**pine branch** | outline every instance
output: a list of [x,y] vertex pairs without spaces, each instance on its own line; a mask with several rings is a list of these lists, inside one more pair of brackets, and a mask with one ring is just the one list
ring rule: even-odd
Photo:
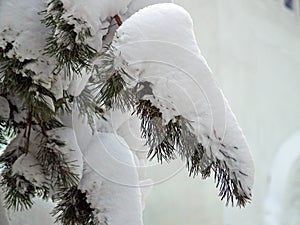
[[100,105],[96,98],[93,96],[92,91],[88,88],[90,87],[85,87],[79,96],[74,97],[74,104],[80,114],[80,116],[87,117],[89,125],[90,125],[91,129],[94,129],[94,120],[96,116],[96,118],[106,120],[104,116],[105,112],[103,108],[98,105]]
[[58,0],[51,0],[47,6],[47,10],[40,12],[45,15],[42,21],[45,25],[45,26],[51,30],[51,35],[47,39],[47,44],[45,49],[45,53],[51,57],[55,57],[58,62],[54,71],[55,75],[56,74],[63,70],[64,74],[69,78],[72,78],[72,74],[80,74],[80,71],[84,68],[90,68],[90,61],[96,54],[96,50],[87,44],[86,43],[87,38],[91,37],[91,32],[85,21],[83,21],[79,18],[74,17],[70,17],[67,19],[72,20],[72,24],[68,23],[64,18],[65,9],[62,1]]
[[[116,59],[112,47],[107,47],[100,57],[101,57],[101,67],[95,67],[96,73],[90,80],[89,88],[92,92],[97,102],[108,109],[120,109],[123,111],[133,108],[136,96],[132,90],[128,88],[125,79],[132,79],[123,67],[119,67],[116,65],[117,61],[123,59]],[[121,65],[125,67],[127,65]],[[126,64],[125,62],[122,63]]]
[[29,111],[28,115],[27,122],[24,134],[24,138],[26,138],[24,153],[25,151],[26,155],[29,151],[30,136],[31,132],[32,118],[32,111]]
[[163,125],[162,114],[159,109],[153,106],[149,100],[140,100],[137,104],[136,111],[132,114],[136,114],[141,120],[141,125],[142,137],[146,139],[146,143],[150,148],[148,155],[149,158],[152,159],[157,156],[157,160],[162,163],[163,160],[168,161],[172,160],[176,158],[175,149],[174,143],[172,143],[166,132],[167,128]]
[[[215,177],[216,187],[220,190],[219,194],[222,200],[226,198],[226,206],[230,203],[234,204],[234,197],[235,197],[237,206],[245,206],[246,203],[250,201],[250,196],[247,195],[241,182],[237,177],[234,171],[231,170],[227,164],[228,161],[235,161],[234,158],[224,153],[225,158],[227,161],[216,158],[211,154],[210,150],[205,148],[202,144],[198,142],[196,135],[193,132],[192,128],[187,120],[181,116],[177,116],[166,124],[163,120],[162,114],[158,108],[152,105],[151,101],[147,100],[140,100],[137,104],[136,109],[133,114],[136,114],[141,120],[141,127],[142,137],[146,139],[146,143],[150,148],[148,155],[150,159],[156,157],[159,162],[174,160],[178,154],[185,162],[190,175],[194,177],[201,173],[203,178],[208,178],[213,170]],[[220,145],[226,147],[221,142]],[[245,173],[243,176],[247,176]]]
[[53,216],[56,216],[56,223],[60,222],[63,225],[83,225],[81,224],[88,225],[109,225],[105,223],[100,224],[98,220],[94,214],[96,209],[91,208],[91,204],[87,202],[86,194],[81,192],[75,185],[68,190],[64,192],[59,196],[59,200],[57,205],[54,209],[52,213]]
[[14,174],[10,171],[3,171],[2,174],[1,186],[3,187],[4,193],[4,203],[5,207],[9,209],[11,208],[17,211],[27,210],[32,207],[33,203],[33,197],[39,196],[45,199],[48,197],[48,189],[46,186],[40,187],[36,186],[29,181],[22,175]]
[[11,93],[21,101],[27,109],[31,109],[33,117],[38,117],[45,121],[49,121],[55,113],[51,108],[47,100],[56,101],[53,93],[41,85],[35,83],[32,77],[35,73],[29,70],[24,70],[24,67],[29,63],[33,62],[32,60],[28,60],[20,61],[14,57],[13,58],[3,57],[0,63],[0,90],[2,95],[7,95]]
[[63,97],[59,99],[55,102],[55,111],[60,114],[66,114],[64,113],[70,114],[72,111],[72,104],[74,100],[74,96],[69,95],[67,91],[64,90],[63,93]]
[[[16,57],[12,56],[8,57],[7,52],[12,48],[12,44],[8,43],[7,44],[5,49],[0,48],[0,86],[0,94],[5,97],[8,101],[10,109],[10,117],[8,123],[14,127],[19,127],[24,128],[25,124],[25,136],[27,140],[25,148],[28,153],[31,126],[35,119],[40,124],[43,134],[46,134],[46,128],[45,124],[54,122],[54,117],[55,113],[52,108],[52,102],[56,101],[53,93],[41,84],[37,84],[35,80],[31,78],[36,75],[34,72],[27,69],[25,70],[26,65],[35,61],[33,60],[29,60],[19,61]],[[20,103],[18,107],[28,111],[28,119],[22,123],[15,123],[14,118],[14,114],[20,113],[17,107],[9,100],[8,96]]]
[[12,121],[5,121],[1,120],[0,123],[0,146],[1,144],[5,146],[8,144],[9,140],[10,139],[11,139],[16,135],[17,129],[17,125]]
[[64,97],[58,100],[55,104],[56,111],[62,114],[68,113],[67,114],[73,113],[72,112],[74,108],[79,112],[79,116],[86,118],[92,130],[93,128],[94,130],[94,118],[106,120],[105,115],[104,117],[105,112],[103,108],[102,108],[90,89],[90,86],[86,86],[78,96],[75,96],[69,95],[67,91],[64,91]]
[[38,117],[34,118],[37,120],[40,127],[43,135],[46,137],[48,137],[47,133],[47,129],[43,121]]
[[[234,157],[228,155],[220,149],[219,151],[225,158],[218,158],[211,153],[211,149],[206,148],[199,142],[189,121],[179,115],[168,121],[164,121],[163,116],[159,108],[152,105],[151,101],[141,99],[144,97],[134,88],[128,88],[124,78],[133,79],[130,75],[125,72],[127,64],[121,57],[116,57],[115,49],[108,48],[102,57],[102,70],[96,78],[96,83],[102,84],[102,86],[96,86],[95,90],[101,90],[98,94],[100,97],[99,101],[103,103],[108,108],[120,108],[128,105],[130,110],[132,102],[136,102],[135,111],[132,113],[137,115],[141,120],[141,127],[142,137],[146,139],[146,143],[150,148],[148,155],[149,160],[156,158],[160,162],[173,160],[178,156],[185,161],[190,175],[194,177],[201,173],[203,178],[209,177],[212,170],[215,174],[215,180],[220,192],[221,199],[226,198],[226,204],[233,201],[234,195],[238,206],[244,206],[250,199],[241,182],[230,167],[227,166],[227,162],[236,161]],[[210,136],[206,136],[212,141],[224,148],[229,148],[229,146],[225,146],[219,139],[213,140]],[[129,102],[127,96],[132,96]]]
[[44,137],[44,141],[43,141],[37,154],[37,158],[40,162],[44,170],[44,174],[48,177],[53,187],[60,188],[64,187],[65,188],[71,187],[74,185],[76,185],[79,179],[78,175],[73,172],[73,171],[76,166],[73,161],[68,161],[64,153],[60,151],[60,148],[64,147],[65,143],[51,136],[47,136],[49,137]]
[[9,209],[11,208],[15,210],[25,210],[31,208],[33,204],[32,200],[35,196],[39,196],[43,198],[48,198],[49,188],[45,185],[37,186],[24,177],[24,176],[17,173],[13,172],[13,166],[16,161],[25,153],[24,144],[25,140],[21,134],[18,135],[6,148],[4,152],[0,157],[0,165],[2,169],[1,174],[1,180],[0,184],[3,188],[4,194],[4,201],[5,207]]

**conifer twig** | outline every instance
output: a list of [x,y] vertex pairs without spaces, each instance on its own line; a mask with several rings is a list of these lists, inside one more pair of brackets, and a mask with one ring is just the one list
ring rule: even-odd
[[29,152],[29,148],[30,136],[31,132],[32,116],[32,111],[30,110],[28,115],[26,127],[25,131],[25,135],[26,139],[24,152],[27,154]]
[[42,133],[45,137],[48,137],[47,133],[47,129],[44,124],[42,120],[37,116],[35,117],[38,122],[39,125],[41,129]]

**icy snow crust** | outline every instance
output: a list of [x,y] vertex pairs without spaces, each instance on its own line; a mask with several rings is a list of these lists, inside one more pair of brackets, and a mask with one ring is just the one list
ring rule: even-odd
[[181,115],[189,121],[199,141],[210,151],[206,152],[215,158],[226,161],[232,173],[234,172],[242,183],[244,192],[250,197],[253,184],[254,166],[245,138],[222,92],[215,81],[209,68],[199,49],[194,35],[192,19],[184,9],[171,3],[153,5],[145,8],[136,13],[126,21],[118,30],[112,45],[117,49],[116,56],[120,55],[129,65],[130,71],[135,71],[134,81],[128,79],[127,82],[133,87],[138,83],[150,82],[153,95],[148,94],[142,97],[149,100],[161,111],[166,124],[176,116]]

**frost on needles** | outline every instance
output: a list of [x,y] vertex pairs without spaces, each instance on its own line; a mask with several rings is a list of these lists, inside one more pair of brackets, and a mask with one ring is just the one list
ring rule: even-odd
[[[146,190],[141,184],[152,182],[140,171],[146,158],[164,163],[179,157],[185,162],[190,176],[206,178],[213,174],[221,199],[238,206],[243,206],[251,200],[254,173],[253,162],[244,136],[222,92],[214,79],[210,70],[197,45],[190,16],[184,9],[167,1],[114,0],[86,1],[53,0],[45,2],[36,0],[13,0],[9,1],[0,0],[0,144],[5,148],[0,157],[1,173],[1,185],[4,196],[4,207],[15,210],[26,210],[34,204],[35,197],[53,201],[56,206],[52,214],[60,224],[141,225]],[[129,122],[139,131],[144,143],[136,143],[127,135],[128,131],[122,124]],[[149,153],[145,155],[133,150],[136,145],[145,148],[145,143]],[[124,162],[126,166],[116,163],[112,158]],[[135,127],[138,121],[141,127]]]

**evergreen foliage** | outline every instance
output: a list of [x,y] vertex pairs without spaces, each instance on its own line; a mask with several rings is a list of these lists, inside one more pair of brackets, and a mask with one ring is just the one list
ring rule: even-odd
[[[190,176],[194,177],[201,173],[203,178],[208,178],[213,171],[217,187],[220,189],[220,197],[233,205],[235,197],[238,206],[243,206],[250,201],[235,173],[231,171],[225,160],[212,156],[209,149],[199,142],[189,121],[180,114],[168,121],[164,120],[161,110],[145,98],[137,83],[133,86],[128,84],[135,82],[127,64],[112,46],[105,46],[101,54],[91,47],[86,41],[92,35],[87,23],[80,18],[72,17],[73,24],[68,23],[64,17],[65,10],[61,0],[53,0],[47,3],[47,8],[41,13],[44,17],[41,21],[49,31],[44,51],[44,56],[53,59],[56,64],[51,74],[52,79],[59,78],[67,82],[71,81],[85,73],[91,74],[87,83],[79,95],[75,96],[66,89],[61,90],[63,94],[62,98],[57,99],[54,91],[46,87],[43,82],[32,79],[37,74],[33,71],[25,68],[29,63],[35,63],[37,59],[29,59],[21,60],[17,57],[9,53],[14,44],[8,41],[4,47],[0,45],[0,96],[7,100],[9,107],[9,118],[0,118],[0,144],[5,144],[5,149],[0,157],[1,175],[1,184],[5,197],[5,207],[17,210],[29,209],[33,204],[32,199],[37,196],[55,201],[57,205],[52,214],[56,217],[56,221],[64,225],[109,225],[108,221],[100,224],[96,216],[97,211],[87,201],[86,195],[78,187],[79,175],[73,172],[77,161],[69,161],[63,149],[67,145],[64,141],[54,135],[48,135],[51,130],[66,126],[58,118],[64,114],[70,114],[74,108],[78,111],[80,115],[86,117],[90,125],[94,128],[94,118],[105,119],[105,112],[111,110],[129,111],[141,121],[141,134],[149,148],[148,158],[151,160],[155,158],[161,163],[172,160],[178,157],[185,161]],[[35,183],[22,174],[14,173],[13,168],[16,161],[22,156],[30,154],[36,159],[47,182],[41,183]],[[233,161],[237,160],[220,150],[226,160]],[[208,136],[213,143],[218,141]],[[230,148],[218,142],[223,148]],[[96,58],[100,62],[95,64]],[[38,142],[37,146],[31,144]]]

